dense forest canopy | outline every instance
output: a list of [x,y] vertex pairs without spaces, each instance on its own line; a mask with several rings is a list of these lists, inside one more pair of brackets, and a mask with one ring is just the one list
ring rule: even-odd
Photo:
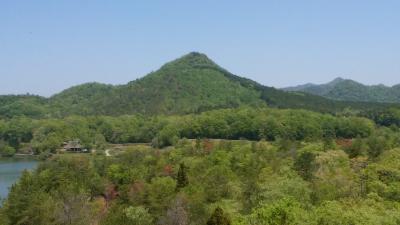
[[[155,146],[162,147],[175,144],[178,139],[185,138],[194,139],[199,138],[260,140],[275,141],[280,139],[302,141],[319,140],[327,137],[347,139],[370,136],[376,125],[374,121],[363,117],[347,116],[335,116],[328,114],[323,114],[304,110],[263,108],[241,107],[243,108],[214,110],[198,114],[193,114],[178,116],[154,116],[132,115],[115,117],[103,116],[92,116],[88,117],[72,116],[61,119],[33,119],[26,117],[16,117],[6,120],[0,120],[0,134],[1,146],[24,152],[28,148],[37,154],[46,153],[55,153],[65,141],[79,139],[86,148],[93,148],[100,139],[110,143],[151,143]],[[378,117],[374,114],[369,115],[382,125],[397,127],[400,121],[399,112],[393,109],[391,114],[380,113]]]
[[69,88],[49,98],[29,95],[11,96],[0,96],[0,118],[9,118],[22,115],[33,118],[61,118],[73,115],[89,116],[94,115],[100,115],[115,116],[137,114],[156,115],[178,115],[203,112],[214,109],[231,108],[246,106],[266,106],[280,108],[297,108],[335,114],[347,111],[360,112],[373,109],[384,109],[388,107],[400,107],[394,104],[357,102],[347,102],[330,100],[320,96],[306,93],[292,93],[265,86],[251,80],[237,76],[220,67],[204,54],[193,52],[166,64],[158,70],[128,84],[115,86],[97,83],[89,83]]
[[[31,155],[43,160],[35,171],[24,171],[19,181],[11,187],[9,195],[0,208],[0,224],[9,225],[199,225],[374,225],[378,224],[393,225],[400,223],[400,108],[394,104],[334,101],[320,96],[298,92],[292,93],[264,86],[248,79],[231,74],[200,53],[191,53],[165,65],[141,79],[119,86],[91,83],[75,86],[49,98],[30,95],[0,96],[0,156]],[[62,147],[72,141],[91,153],[70,153]]]
[[96,154],[59,154],[51,156],[32,172],[24,172],[19,182],[12,187],[9,195],[0,211],[0,224],[44,225],[51,224],[100,224],[105,225],[156,224],[185,225],[194,224],[273,225],[298,224],[333,225],[340,224],[373,225],[377,224],[396,225],[400,222],[399,186],[400,182],[400,129],[393,123],[390,127],[380,126],[368,119],[357,117],[340,117],[301,110],[239,108],[235,109],[216,110],[199,114],[176,116],[68,117],[64,119],[34,120],[22,117],[0,122],[2,138],[12,146],[17,147],[29,142],[37,153],[49,151],[54,153],[62,140],[79,137],[84,144],[100,150],[105,141],[118,143],[131,142],[152,142],[152,145],[133,145],[120,153],[108,158],[98,150]]
[[340,78],[337,78],[332,81],[328,83],[319,85],[313,84],[308,84],[285,88],[282,90],[291,91],[295,91],[308,93],[325,97],[336,100],[349,101],[377,102],[400,103],[400,84],[390,87],[383,85],[364,85],[353,80]]

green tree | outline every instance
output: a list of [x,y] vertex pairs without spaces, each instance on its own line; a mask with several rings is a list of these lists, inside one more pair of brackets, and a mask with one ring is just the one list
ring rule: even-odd
[[314,193],[316,200],[324,201],[325,200],[333,200],[345,197],[354,196],[358,194],[359,187],[357,183],[356,175],[352,169],[350,165],[350,161],[347,154],[341,150],[336,150],[334,151],[321,152],[315,159],[317,167],[314,174],[315,178],[313,181]]
[[155,215],[160,216],[161,216],[162,212],[166,210],[174,197],[175,193],[176,184],[175,180],[170,177],[157,177],[152,179],[147,189],[147,195],[150,208],[150,209]]
[[207,222],[207,225],[231,225],[231,221],[229,217],[224,212],[222,208],[218,207],[214,210],[214,212],[213,213]]
[[94,144],[95,144],[95,148],[98,150],[105,150],[107,146],[107,143],[105,138],[101,133],[100,135],[99,133],[95,135]]
[[0,155],[4,157],[9,157],[13,156],[16,152],[15,148],[12,147],[6,144],[2,144],[4,145],[0,145]]
[[294,167],[295,169],[303,179],[308,180],[308,181],[312,179],[314,170],[315,170],[315,163],[316,153],[309,151],[302,151],[304,152],[300,152],[298,156],[296,158],[294,163]]
[[290,225],[294,224],[299,225],[309,225],[308,221],[307,214],[306,210],[295,200],[290,198],[284,198],[272,204],[266,204],[262,205],[254,210],[253,213],[248,216],[246,224],[251,225]]
[[366,147],[363,140],[359,137],[355,138],[357,139],[354,139],[351,145],[351,146],[345,148],[345,152],[349,155],[350,158],[355,158],[355,157],[363,155],[366,148]]
[[386,141],[385,137],[377,136],[372,136],[368,138],[367,142],[368,150],[367,148],[368,155],[369,157],[374,158],[375,158],[382,154],[383,151],[389,148],[387,140]]
[[155,147],[159,147],[159,148],[168,146],[176,144],[176,143],[179,139],[179,136],[178,129],[171,125],[163,128],[158,134],[153,141],[153,146]]
[[150,225],[153,223],[153,219],[151,215],[149,213],[147,209],[141,206],[136,207],[130,206],[124,210],[124,212],[130,223],[128,224],[133,225]]
[[176,180],[177,180],[176,188],[178,191],[182,188],[186,187],[189,183],[189,182],[186,171],[186,167],[184,163],[181,163],[179,168]]
[[168,207],[167,213],[165,217],[161,219],[160,224],[167,225],[189,225],[189,215],[187,211],[187,199],[183,196],[177,196],[176,198],[169,208]]
[[288,167],[283,167],[279,169],[279,172],[273,172],[271,168],[267,167],[262,169],[260,173],[258,178],[257,187],[249,197],[249,199],[253,201],[255,205],[262,203],[264,204],[271,203],[286,197],[290,197],[300,202],[305,203],[310,202],[311,191],[309,187],[309,183],[300,177],[296,172],[292,170]]

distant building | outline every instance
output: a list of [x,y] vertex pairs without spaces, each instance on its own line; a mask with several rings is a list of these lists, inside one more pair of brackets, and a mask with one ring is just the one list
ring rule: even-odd
[[72,141],[64,142],[64,147],[62,148],[66,151],[71,152],[88,152],[87,149],[83,149],[82,145],[81,145],[79,140],[76,140]]

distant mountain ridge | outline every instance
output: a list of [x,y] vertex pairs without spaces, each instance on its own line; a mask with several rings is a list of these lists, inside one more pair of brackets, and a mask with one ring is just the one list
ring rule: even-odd
[[308,84],[291,87],[283,88],[282,90],[293,92],[302,92],[317,95],[335,100],[346,101],[378,102],[387,103],[400,103],[400,84],[391,87],[380,84],[378,85],[365,85],[350,79],[345,79],[338,77],[332,81],[325,84],[314,84],[308,83]]
[[[192,52],[165,64],[159,69],[141,78],[122,85],[110,85],[98,83],[87,83],[69,88],[48,98],[30,95],[0,96],[0,118],[8,118],[21,115],[38,118],[49,117],[63,117],[71,115],[82,115],[86,116],[97,115],[107,115],[111,116],[133,114],[153,115],[166,114],[178,114],[197,113],[214,109],[246,106],[257,107],[298,108],[324,112],[335,113],[347,109],[361,110],[375,108],[386,107],[386,104],[354,102],[343,102],[331,100],[320,96],[303,92],[289,92],[262,85],[249,79],[235,75],[226,70],[218,65],[202,53]],[[314,88],[312,84],[304,86]]]

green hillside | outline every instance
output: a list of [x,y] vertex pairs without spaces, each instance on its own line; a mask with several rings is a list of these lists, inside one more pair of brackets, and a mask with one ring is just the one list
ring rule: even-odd
[[[210,225],[363,225],[398,225],[400,220],[400,163],[400,134],[398,126],[382,127],[367,118],[335,116],[303,110],[285,110],[279,109],[242,107],[237,109],[221,109],[202,113],[179,116],[145,116],[137,115],[113,117],[107,116],[86,117],[75,116],[58,119],[39,119],[19,118],[6,121],[0,120],[0,155],[8,157],[25,149],[28,144],[43,161],[32,171],[25,170],[18,181],[11,187],[8,195],[0,207],[0,225],[85,225],[89,224],[108,225],[177,225],[205,224]],[[92,153],[64,152],[59,145],[66,140],[77,140]],[[227,223],[213,223],[216,217],[224,218]]]
[[93,83],[79,86],[68,89],[50,98],[50,102],[51,106],[64,114],[97,114],[114,115],[138,113],[151,114],[173,114],[198,112],[216,108],[229,108],[244,105],[263,105],[259,92],[253,89],[244,86],[239,81],[235,81],[229,78],[230,73],[221,68],[209,59],[204,54],[196,53],[191,53],[178,59],[166,64],[156,71],[140,79],[130,82],[126,85],[112,86]]
[[36,118],[37,117],[44,117],[48,112],[48,108],[47,99],[43,97],[32,95],[2,95],[0,98],[0,118],[5,117],[11,117],[24,115],[30,117]]
[[284,90],[291,91],[295,91],[304,92],[325,97],[336,100],[349,101],[377,102],[394,103],[400,103],[400,86],[396,85],[392,87],[390,87],[383,85],[374,85],[368,86],[349,79],[336,78],[336,79],[328,83],[319,85],[311,84],[302,85],[294,87],[285,88]]
[[340,113],[344,110],[358,112],[368,109],[376,109],[387,108],[389,104],[354,102],[356,98],[349,98],[347,102],[331,100],[317,95],[323,95],[315,85],[305,85],[317,90],[307,92],[289,92],[262,85],[254,81],[235,75],[220,67],[205,55],[200,53],[193,52],[164,65],[160,69],[141,78],[124,85],[111,85],[96,83],[87,83],[69,88],[47,99],[39,96],[6,96],[0,97],[0,118],[7,118],[19,115],[38,118],[49,117],[64,117],[70,115],[109,115],[113,116],[139,113],[148,115],[196,113],[221,108],[235,108],[241,106],[250,106],[261,107],[266,106],[280,108],[297,108],[330,113]]
[[264,86],[252,80],[235,75],[222,68],[203,54],[193,52],[164,65],[158,70],[140,79],[132,81],[125,85],[115,86],[91,83],[68,89],[50,98],[51,108],[56,109],[56,114],[67,115],[71,114],[90,115],[96,114],[107,115],[117,115],[137,113],[148,114],[176,114],[195,113],[220,108],[231,108],[245,105],[258,106],[267,106],[281,108],[300,108],[323,112],[337,113],[349,108],[357,111],[366,109],[386,107],[388,105],[371,103],[333,101],[317,95],[304,93],[290,93],[270,87]]

